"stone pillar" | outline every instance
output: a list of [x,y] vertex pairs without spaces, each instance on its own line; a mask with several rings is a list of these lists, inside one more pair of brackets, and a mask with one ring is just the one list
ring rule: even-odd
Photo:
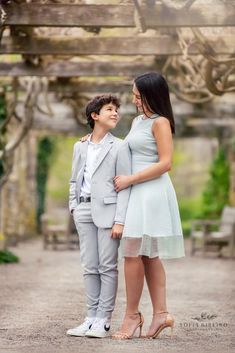
[[13,170],[7,182],[4,186],[1,193],[1,229],[6,239],[6,244],[16,245],[21,240],[35,235],[36,231],[36,180],[35,176],[36,170],[36,160],[37,140],[34,132],[30,131],[15,152],[14,157],[14,165]]

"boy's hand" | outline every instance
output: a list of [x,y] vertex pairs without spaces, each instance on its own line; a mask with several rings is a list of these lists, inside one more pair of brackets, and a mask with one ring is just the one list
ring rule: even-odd
[[124,226],[125,225],[118,224],[114,224],[112,228],[111,238],[121,239]]
[[82,137],[81,137],[80,141],[83,142],[87,141],[87,140],[91,134],[88,134],[86,135]]

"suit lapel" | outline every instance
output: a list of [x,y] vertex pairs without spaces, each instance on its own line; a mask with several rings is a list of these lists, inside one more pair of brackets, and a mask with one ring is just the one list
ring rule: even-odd
[[85,166],[87,155],[88,145],[88,141],[86,141],[80,144],[81,165],[82,165],[82,175],[85,167]]
[[95,167],[93,171],[93,175],[97,169],[100,165],[107,154],[111,148],[113,144],[114,140],[113,134],[109,133],[105,141],[105,144],[101,150],[101,152],[99,153]]

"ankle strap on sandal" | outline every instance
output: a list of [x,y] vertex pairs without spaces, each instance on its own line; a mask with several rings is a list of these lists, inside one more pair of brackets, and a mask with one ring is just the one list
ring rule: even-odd
[[133,316],[137,316],[137,314],[140,318],[141,320],[142,316],[141,312],[136,312],[134,313],[126,313],[126,315],[130,317]]
[[168,313],[168,311],[161,311],[153,313],[153,315],[156,315],[164,313]]

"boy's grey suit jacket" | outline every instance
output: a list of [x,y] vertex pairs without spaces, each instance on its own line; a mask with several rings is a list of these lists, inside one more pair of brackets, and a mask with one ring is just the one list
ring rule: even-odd
[[[96,166],[91,179],[91,211],[94,224],[98,227],[105,228],[111,228],[114,223],[124,224],[130,193],[130,187],[117,193],[114,188],[113,178],[117,175],[131,175],[131,153],[127,142],[115,137],[109,132],[104,144],[96,162]],[[84,142],[79,142],[75,143],[74,148],[72,167],[72,175],[70,181],[69,208],[71,213],[78,206],[85,166],[88,146],[88,141]]]

